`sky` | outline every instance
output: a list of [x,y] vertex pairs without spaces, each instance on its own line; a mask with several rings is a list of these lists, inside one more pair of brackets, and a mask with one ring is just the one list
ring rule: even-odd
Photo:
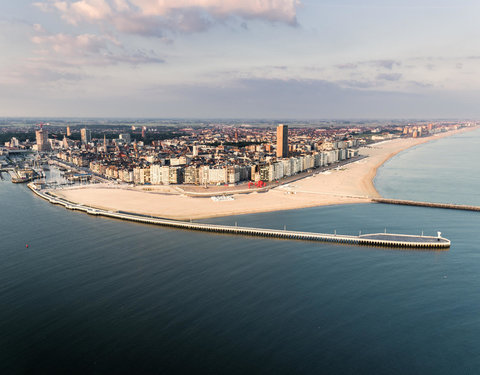
[[1,0],[0,6],[0,117],[98,117],[327,119],[378,118],[480,118],[480,1],[474,0],[172,0]]

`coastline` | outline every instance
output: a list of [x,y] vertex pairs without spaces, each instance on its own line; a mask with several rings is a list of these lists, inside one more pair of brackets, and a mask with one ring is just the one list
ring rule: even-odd
[[385,156],[385,158],[380,161],[365,177],[366,184],[368,185],[367,189],[370,189],[372,197],[381,198],[381,196],[378,192],[375,186],[374,181],[377,174],[379,168],[389,160],[398,154],[413,147],[432,141],[459,134],[475,130],[480,127],[470,127],[468,128],[464,128],[457,130],[435,135],[433,136],[422,138],[417,138],[418,141],[411,144],[403,148],[401,148]]
[[273,188],[265,192],[252,192],[248,194],[232,194],[233,200],[227,201],[215,202],[209,198],[187,196],[177,193],[172,194],[172,186],[149,186],[149,192],[139,188],[129,189],[108,185],[69,188],[51,191],[54,195],[74,203],[101,209],[131,212],[143,215],[151,215],[178,220],[188,220],[286,210],[329,205],[361,203],[371,203],[373,198],[381,198],[374,185],[374,179],[379,168],[387,161],[399,153],[412,147],[434,140],[471,130],[478,129],[474,127],[444,133],[425,138],[403,138],[385,141],[362,148],[360,153],[367,158],[287,184]]

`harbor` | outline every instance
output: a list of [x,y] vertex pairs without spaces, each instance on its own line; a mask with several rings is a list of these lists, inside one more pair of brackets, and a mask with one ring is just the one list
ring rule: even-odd
[[315,241],[360,246],[414,249],[446,250],[450,248],[450,240],[441,237],[440,232],[437,237],[386,233],[366,234],[356,236],[346,235],[296,231],[232,226],[173,220],[121,211],[110,211],[77,204],[55,196],[47,190],[43,190],[34,183],[29,183],[28,187],[38,196],[53,204],[60,205],[68,209],[87,213],[87,214],[143,223],[188,230],[203,231],[216,233],[264,237],[293,240]]
[[8,173],[10,176],[11,183],[25,183],[33,181],[37,179],[45,177],[44,169],[43,165],[47,164],[47,159],[43,158],[39,155],[32,156],[30,152],[11,152],[7,153],[2,153],[2,157],[0,160],[0,178],[3,179],[3,173]]
[[24,183],[29,182],[40,176],[36,171],[30,168],[12,168],[14,169],[9,169],[8,172],[10,175],[12,183]]
[[85,170],[75,166],[57,161],[54,157],[37,154],[33,155],[25,153],[17,154],[13,153],[6,156],[4,155],[0,163],[0,179],[4,179],[4,174],[9,175],[11,183],[26,183],[34,181],[38,181],[45,184],[55,186],[81,185],[87,183],[104,182],[105,180],[100,178]]

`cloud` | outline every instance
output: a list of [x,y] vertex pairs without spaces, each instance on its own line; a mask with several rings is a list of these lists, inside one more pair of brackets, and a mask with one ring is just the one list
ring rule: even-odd
[[[206,30],[216,23],[222,23],[229,19],[236,18],[243,20],[258,20],[288,24],[293,26],[297,24],[296,11],[300,3],[299,0],[75,0],[44,0],[34,4],[42,10],[58,12],[64,20],[77,26],[80,22],[97,23],[108,25],[121,32],[153,36],[162,36],[165,31],[192,33]],[[245,28],[246,24],[242,22],[240,26]]]
[[343,87],[339,84],[323,80],[279,79],[239,79],[221,83],[173,84],[155,83],[146,89],[144,85],[134,87],[121,83],[116,90],[91,83],[99,81],[96,76],[94,81],[89,82],[83,87],[62,85],[62,81],[52,89],[34,83],[30,90],[25,90],[23,85],[0,90],[0,98],[4,104],[2,114],[12,116],[44,116],[141,117],[248,118],[298,119],[353,118],[417,118],[478,117],[480,112],[477,106],[479,91],[447,91],[431,89],[427,91],[400,92],[356,89]]
[[[225,84],[195,84],[151,87],[145,96],[145,91],[137,93],[138,98],[146,97],[155,102],[162,114],[174,117],[181,113],[193,117],[241,117],[266,118],[349,118],[360,117],[364,118],[387,117],[443,116],[454,112],[441,107],[445,102],[438,92],[421,94],[412,92],[400,92],[380,90],[366,90],[361,87],[345,87],[345,82],[334,82],[312,79],[273,79],[252,78],[234,80]],[[186,108],[190,108],[188,114],[181,110]],[[155,112],[149,112],[149,116],[155,116]]]
[[430,83],[426,82],[412,81],[407,82],[411,85],[411,86],[416,87],[423,89],[427,89],[434,88],[434,85]]
[[357,68],[358,66],[357,64],[353,63],[347,63],[343,64],[339,64],[335,66],[337,68],[343,70],[348,70],[352,69],[352,70]]
[[40,62],[50,62],[55,65],[70,66],[76,66],[93,65],[97,66],[112,65],[123,63],[134,65],[158,63],[162,63],[165,61],[158,57],[152,52],[148,53],[142,50],[128,51],[114,38],[108,35],[85,34],[75,35],[62,33],[54,34],[48,34],[44,32],[39,35],[32,37],[32,42],[40,48],[36,52],[39,57],[30,60]]
[[46,31],[43,27],[42,25],[38,24],[34,24],[33,27],[34,31],[35,31],[39,33],[44,33]]
[[377,82],[365,80],[342,80],[337,82],[337,83],[343,87],[353,88],[358,89],[368,89],[373,88],[378,86]]
[[60,34],[44,35],[37,35],[32,38],[32,42],[43,47],[47,47],[55,53],[74,57],[95,54],[107,49],[109,42],[114,42],[114,40],[103,36],[99,36],[92,34],[70,35],[71,34],[58,33]]
[[395,82],[393,81],[398,81],[402,78],[402,74],[398,73],[386,73],[382,74],[379,74],[375,77],[379,80],[383,80],[390,81]]
[[5,78],[0,80],[1,83],[6,86],[17,87],[23,87],[27,82],[29,85],[36,84],[50,84],[61,82],[77,82],[89,77],[88,75],[63,69],[56,68],[52,69],[46,66],[39,66],[28,61],[23,64],[8,68],[8,75],[1,74]]
[[383,68],[385,69],[392,70],[395,65],[400,66],[402,62],[395,60],[385,59],[387,60],[375,60],[367,62],[369,64],[379,68]]
[[73,24],[77,24],[77,22],[84,20],[89,20],[91,21],[104,19],[112,13],[112,10],[109,4],[104,0],[92,0],[68,1],[47,0],[33,3],[34,6],[45,12],[52,11],[56,11],[60,13],[65,20]]

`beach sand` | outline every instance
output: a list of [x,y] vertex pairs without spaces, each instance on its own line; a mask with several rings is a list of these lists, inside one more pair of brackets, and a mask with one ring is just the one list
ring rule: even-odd
[[[214,201],[208,197],[191,197],[178,194],[172,186],[156,187],[154,191],[145,191],[141,189],[127,189],[116,186],[94,185],[78,188],[70,188],[51,191],[57,195],[70,201],[94,207],[111,210],[118,210],[162,217],[172,219],[185,220],[294,209],[318,206],[370,202],[372,197],[380,197],[372,183],[378,168],[386,161],[403,150],[432,140],[458,133],[458,130],[430,137],[397,139],[386,141],[361,148],[358,153],[367,157],[358,161],[284,185],[271,189],[266,192],[254,192],[247,194],[235,194],[232,201]],[[471,130],[470,127],[459,131]]]

